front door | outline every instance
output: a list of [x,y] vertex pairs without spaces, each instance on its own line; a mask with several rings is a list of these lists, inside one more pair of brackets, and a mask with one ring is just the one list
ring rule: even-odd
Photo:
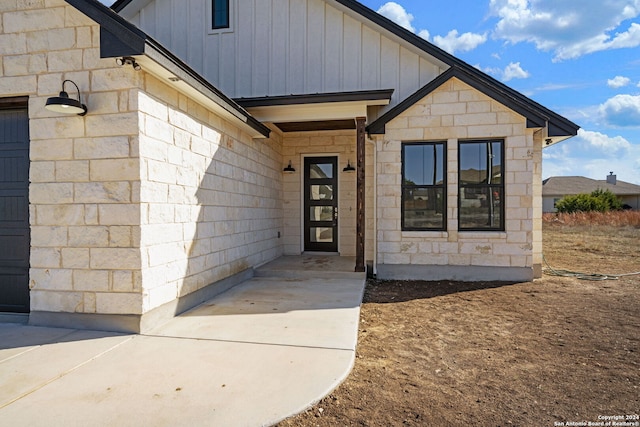
[[305,236],[304,251],[338,252],[338,200],[337,157],[306,157],[304,164],[304,229]]
[[30,249],[29,202],[28,196],[29,188],[29,122],[26,103],[0,99],[0,312],[29,312],[29,293],[28,278]]

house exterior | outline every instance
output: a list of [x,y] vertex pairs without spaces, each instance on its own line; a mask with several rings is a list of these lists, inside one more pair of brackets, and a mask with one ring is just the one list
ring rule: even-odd
[[[380,278],[530,281],[541,274],[542,148],[577,134],[578,126],[432,45],[353,0],[118,1],[111,10],[95,0],[6,1],[1,7],[0,46],[0,165],[0,198],[5,214],[0,220],[0,311],[28,312],[30,324],[142,332],[251,276],[256,267],[284,255],[325,254],[353,257],[355,271],[369,270]],[[62,90],[88,107],[87,115],[65,114],[43,108]]]
[[640,210],[640,185],[630,183],[618,180],[616,175],[612,172],[603,180],[596,180],[580,176],[552,177],[548,178],[543,181],[543,213],[552,213],[556,212],[555,204],[561,199],[566,196],[581,194],[589,194],[597,190],[608,190],[617,196],[625,208],[636,210]]

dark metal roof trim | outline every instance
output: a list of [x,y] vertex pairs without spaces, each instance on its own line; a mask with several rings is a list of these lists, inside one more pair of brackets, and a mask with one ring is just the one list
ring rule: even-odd
[[[484,88],[483,92],[490,96],[490,92],[502,94],[502,98],[510,99],[519,104],[527,104],[538,115],[546,118],[549,123],[549,136],[576,136],[579,126],[572,122],[521,94],[513,89],[436,46],[369,8],[354,0],[333,0],[353,11],[386,30],[448,65],[464,71],[483,83]],[[537,127],[534,123],[528,123],[528,127]],[[529,118],[530,114],[522,114]],[[380,122],[381,118],[374,123]]]
[[140,55],[145,55],[149,47],[161,55],[163,59],[169,62],[177,67],[199,85],[209,92],[208,98],[216,98],[222,101],[219,105],[240,119],[244,119],[248,125],[265,137],[269,137],[270,129],[252,116],[239,105],[225,95],[209,82],[172,53],[135,26],[127,21],[111,9],[105,6],[96,0],[64,0],[101,26],[101,41],[105,40],[106,44],[101,46],[101,57],[106,58],[122,56],[127,51],[129,56]]
[[368,126],[367,131],[371,134],[383,134],[387,123],[395,118],[414,104],[435,90],[451,78],[455,77],[526,118],[528,128],[541,128],[548,126],[549,136],[575,136],[579,127],[567,119],[554,113],[542,106],[510,89],[506,90],[504,85],[496,86],[493,79],[482,73],[472,73],[468,70],[453,66],[404,100]]
[[384,89],[382,90],[372,90],[345,92],[339,92],[275,96],[258,97],[248,98],[235,98],[234,101],[245,108],[252,107],[273,106],[306,104],[344,102],[386,100],[390,100],[395,89]]
[[130,3],[133,1],[131,0],[117,0],[111,7],[114,11],[119,12],[123,9]]

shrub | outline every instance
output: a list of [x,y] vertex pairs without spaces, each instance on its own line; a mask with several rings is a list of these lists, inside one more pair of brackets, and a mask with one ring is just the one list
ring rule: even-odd
[[594,211],[601,212],[607,212],[613,210],[622,210],[622,205],[620,201],[611,191],[598,189],[590,194],[580,194],[572,196],[567,196],[557,202],[556,206],[557,212],[562,213],[585,212],[590,212]]

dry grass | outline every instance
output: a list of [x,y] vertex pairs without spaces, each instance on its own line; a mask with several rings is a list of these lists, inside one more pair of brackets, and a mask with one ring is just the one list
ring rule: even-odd
[[619,227],[633,227],[640,228],[640,211],[615,211],[606,213],[596,212],[580,212],[568,214],[569,213],[547,213],[543,214],[543,222],[547,225],[553,225],[555,224],[567,226],[586,226],[601,225]]

